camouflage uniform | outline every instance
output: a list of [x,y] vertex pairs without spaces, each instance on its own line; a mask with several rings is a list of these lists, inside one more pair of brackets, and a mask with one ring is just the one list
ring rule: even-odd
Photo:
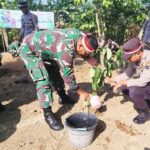
[[[61,29],[59,30],[47,30],[38,32],[27,36],[24,40],[20,48],[20,55],[24,62],[33,80],[36,84],[37,94],[38,99],[42,108],[48,108],[52,103],[53,98],[52,97],[52,91],[51,86],[55,87],[56,92],[60,88],[64,88],[64,81],[69,85],[70,89],[74,89],[75,90],[78,86],[75,80],[75,78],[73,72],[73,59],[74,59],[76,55],[76,50],[75,52],[77,41],[78,39],[81,34],[79,30],[75,29]],[[62,73],[63,81],[62,79],[59,72],[59,67]],[[50,63],[50,66],[46,65],[46,63],[44,65],[44,61],[45,62]]]
[[17,41],[13,42],[9,45],[7,51],[8,49],[8,53],[9,52],[13,55],[11,56],[15,56],[14,57],[18,55],[19,43],[20,42]]

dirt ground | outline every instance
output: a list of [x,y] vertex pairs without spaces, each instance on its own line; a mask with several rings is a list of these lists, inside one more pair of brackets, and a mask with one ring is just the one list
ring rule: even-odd
[[[3,65],[0,69],[0,100],[5,107],[7,107],[5,111],[0,113],[0,150],[79,150],[75,147],[69,142],[67,129],[65,128],[61,131],[56,132],[51,130],[45,122],[43,116],[42,110],[40,109],[37,101],[36,100],[36,94],[34,85],[32,82],[25,84],[15,84],[14,82],[21,74],[23,66],[19,59],[14,59],[8,54],[4,54]],[[150,123],[149,121],[142,125],[138,125],[134,124],[132,120],[137,113],[133,108],[133,104],[129,101],[124,101],[124,98],[121,96],[115,96],[112,92],[111,87],[105,87],[100,94],[101,101],[103,101],[104,105],[99,111],[95,112],[96,117],[100,120],[96,130],[96,134],[93,143],[89,146],[81,149],[86,150],[146,150],[150,149],[150,141],[149,143],[150,135]],[[61,107],[58,103],[58,96],[54,92],[54,100],[53,109],[62,120],[64,122],[66,117],[75,112],[86,111],[83,106],[83,101],[80,99],[73,107],[65,105]],[[75,73],[77,81],[84,89],[90,92],[91,90],[89,72],[90,66],[86,63],[84,63],[78,60],[75,67]],[[94,112],[92,109],[89,111]]]

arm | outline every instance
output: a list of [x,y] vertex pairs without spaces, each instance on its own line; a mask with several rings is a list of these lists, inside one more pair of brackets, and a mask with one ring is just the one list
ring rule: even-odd
[[135,71],[134,66],[134,64],[128,64],[128,66],[124,73],[121,74],[117,76],[114,80],[114,81],[118,83],[119,82],[123,80],[127,80],[131,78]]
[[39,30],[38,21],[38,17],[37,16],[33,14],[32,16],[32,20],[35,28],[35,32],[37,32]]
[[134,66],[133,68],[133,64],[129,64],[125,72],[119,75],[114,79],[106,77],[105,79],[105,83],[110,84],[113,86],[114,86],[114,92],[116,92],[118,88],[124,85],[127,86],[127,82],[131,77],[135,71]]
[[23,40],[25,29],[23,18],[23,15],[21,18],[21,28],[19,36],[19,42],[21,42]]
[[8,49],[7,47],[8,52],[12,54],[13,57],[14,55],[14,57],[19,55],[18,52],[19,47],[19,43],[17,41],[12,43],[8,46]]
[[78,86],[75,80],[73,68],[73,60],[72,55],[66,52],[64,52],[61,57],[60,63],[62,67],[61,68],[63,74],[63,78],[66,84],[68,85],[70,89],[74,90],[78,88]]
[[142,87],[146,86],[149,81],[150,83],[150,70],[149,69],[145,69],[141,74],[139,78],[135,79],[129,79],[127,82],[127,87],[135,86]]
[[63,64],[62,69],[61,69],[63,73],[63,78],[65,83],[68,85],[70,90],[75,91],[81,96],[79,97],[81,97],[86,100],[90,98],[90,95],[82,89],[80,88],[76,82],[74,75],[73,68],[73,59],[71,55],[66,52],[62,55],[61,64]]
[[128,87],[137,86],[138,87],[142,87],[146,86],[149,81],[150,83],[150,71],[148,68],[146,71],[145,69],[142,73],[139,78],[135,79],[123,80],[116,84],[113,90],[115,93],[119,91],[117,90],[124,86]]

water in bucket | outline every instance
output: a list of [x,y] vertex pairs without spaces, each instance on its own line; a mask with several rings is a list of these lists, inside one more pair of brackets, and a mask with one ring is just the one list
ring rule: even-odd
[[89,113],[79,112],[80,113],[75,113],[71,115],[67,118],[66,117],[66,121],[65,123],[68,130],[68,135],[71,142],[74,146],[79,147],[83,147],[87,146],[91,144],[94,138],[96,126],[97,126],[97,117],[96,119],[95,115]]

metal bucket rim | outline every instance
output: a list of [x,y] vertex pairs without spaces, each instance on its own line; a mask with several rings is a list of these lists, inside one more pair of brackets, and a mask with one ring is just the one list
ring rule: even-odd
[[[81,112],[78,112],[74,113],[69,116],[65,119],[65,126],[70,129],[76,131],[84,131],[82,132],[90,131],[95,129],[98,123],[98,120],[94,114],[90,113]],[[67,119],[72,116],[76,114],[80,114],[81,113],[88,115],[89,114],[94,117],[95,121],[95,124],[90,127],[86,128],[77,128],[69,126],[67,122]]]

